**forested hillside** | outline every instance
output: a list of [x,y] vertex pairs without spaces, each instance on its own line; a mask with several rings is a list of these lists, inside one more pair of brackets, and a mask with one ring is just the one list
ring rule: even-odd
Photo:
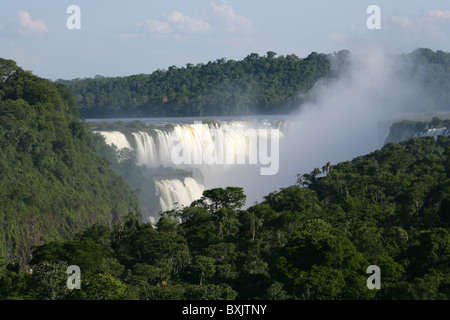
[[[36,248],[33,255],[33,274],[17,272],[12,265],[3,265],[0,272],[0,298],[69,299],[374,299],[449,299],[450,293],[450,138],[411,138],[399,144],[391,143],[376,151],[336,165],[326,164],[310,173],[298,175],[298,184],[268,194],[263,202],[242,211],[245,196],[241,188],[231,187],[206,190],[201,198],[182,210],[166,212],[155,227],[141,223],[137,217],[131,215],[111,227],[98,225],[87,229],[70,241],[47,243]],[[65,269],[71,264],[79,265],[81,272],[81,289],[67,290]],[[369,275],[366,271],[369,265],[378,265],[381,271],[381,289],[367,289],[366,282]]]
[[[303,59],[295,55],[277,56],[275,52],[268,52],[263,56],[253,53],[238,61],[223,58],[203,64],[188,64],[184,67],[171,66],[166,70],[158,70],[150,74],[141,74],[124,77],[101,77],[57,81],[67,85],[76,96],[76,102],[82,116],[88,118],[131,117],[194,116],[227,116],[257,114],[289,114],[306,101],[311,101],[313,95],[312,89],[317,80],[332,81],[347,67],[351,52],[345,50],[332,54],[326,54],[313,52]],[[419,110],[409,110],[416,112],[450,111],[450,53],[425,49],[418,49],[410,53],[396,56],[399,75],[405,82],[413,81],[419,83],[423,89],[422,100]]]
[[0,258],[5,258],[9,261],[18,258],[23,266],[29,260],[32,246],[50,241],[70,239],[76,233],[95,223],[108,224],[122,215],[139,210],[139,204],[133,192],[119,175],[111,169],[109,163],[97,153],[94,147],[93,135],[80,120],[73,94],[61,85],[38,77],[20,68],[11,60],[0,59]]
[[[305,99],[300,93],[307,93],[319,78],[331,77],[334,73],[327,55],[313,52],[305,60],[293,55],[276,57],[275,52],[269,52],[264,56],[253,53],[240,61],[221,59],[203,64],[188,64],[184,67],[171,66],[166,70],[158,70],[149,75],[142,74],[125,77],[98,77],[90,79],[59,80],[75,93],[78,107],[82,116],[87,118],[106,117],[142,116],[147,117],[178,116],[242,115],[255,113],[266,114],[287,113]],[[347,52],[343,51],[335,56],[343,61]]]

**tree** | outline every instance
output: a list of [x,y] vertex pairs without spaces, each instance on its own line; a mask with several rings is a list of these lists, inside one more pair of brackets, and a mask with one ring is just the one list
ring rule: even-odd
[[445,228],[438,228],[436,229],[423,231],[418,235],[416,243],[408,248],[408,256],[410,256],[410,265],[408,269],[408,273],[411,276],[421,277],[433,270],[440,271],[447,274],[450,270],[449,266],[450,252],[450,234]]
[[244,213],[240,218],[242,226],[246,232],[245,233],[250,232],[251,241],[255,241],[256,236],[257,232],[262,231],[265,222],[265,218],[275,213],[271,209],[269,205],[263,204],[255,204],[255,205],[247,209]]
[[[294,234],[275,260],[275,264],[272,273],[281,275],[278,281],[285,284],[288,289],[288,293],[297,297],[319,299],[351,298],[355,299],[365,295],[363,291],[365,278],[360,276],[368,264],[362,255],[357,252],[350,240],[332,228],[331,225],[320,219],[313,219],[305,222],[298,232]],[[318,292],[311,292],[313,285],[319,286]]]
[[[0,58],[0,89],[4,88],[3,87],[3,83],[7,82],[11,76],[15,73],[18,68],[15,61],[6,59]],[[1,94],[0,97],[1,99]]]
[[76,291],[74,294],[75,299],[88,300],[126,300],[130,299],[130,295],[127,289],[127,286],[118,279],[109,274],[103,274],[99,273],[82,280],[81,285],[81,289]]
[[333,300],[340,299],[344,288],[346,284],[343,273],[339,270],[328,267],[315,265],[306,273],[302,273],[299,280],[299,285],[302,289],[295,293],[297,297],[301,299],[314,300]]
[[289,298],[289,294],[288,296],[287,293],[284,289],[284,285],[282,283],[275,281],[269,287],[266,291],[265,296],[266,299],[271,300],[285,300]]
[[5,300],[21,300],[36,299],[32,284],[31,274],[25,272],[21,272],[10,267],[11,263],[7,264],[0,258],[0,299]]
[[203,280],[207,280],[213,277],[215,273],[216,269],[214,262],[215,262],[213,258],[205,256],[197,256],[195,260],[193,265],[191,267],[193,273],[197,278],[199,281],[199,285],[203,285]]
[[239,222],[236,211],[242,207],[245,204],[246,196],[243,192],[243,188],[237,187],[229,187],[225,188],[216,188],[203,191],[203,196],[199,199],[194,201],[191,205],[192,206],[206,209],[212,215],[212,220],[216,224],[217,236],[222,239],[225,237],[237,234],[239,227]]
[[267,59],[273,59],[276,55],[276,53],[272,51],[268,51],[267,54]]
[[239,187],[226,187],[225,189],[221,188],[217,188],[205,190],[201,198],[193,202],[191,206],[197,206],[202,207],[207,209],[211,212],[216,212],[220,209],[230,209],[234,210],[239,209],[244,205],[246,200],[246,196],[243,192],[243,188]]
[[32,274],[33,289],[36,293],[36,298],[40,300],[62,300],[68,297],[70,291],[67,286],[67,280],[69,276],[66,272],[69,265],[65,262],[54,263],[50,262],[43,262],[33,267],[33,276]]

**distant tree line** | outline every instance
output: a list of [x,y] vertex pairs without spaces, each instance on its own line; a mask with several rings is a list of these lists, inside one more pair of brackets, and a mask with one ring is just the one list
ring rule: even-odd
[[[328,55],[314,52],[303,60],[294,54],[276,57],[276,52],[269,52],[264,56],[253,53],[240,61],[221,59],[203,64],[188,64],[184,67],[171,66],[166,70],[158,70],[150,74],[141,74],[124,77],[98,77],[86,79],[58,80],[75,93],[80,113],[84,118],[107,117],[123,117],[128,116],[141,117],[233,115],[242,115],[254,113],[267,114],[276,114],[287,113],[304,100],[314,84],[320,78],[331,77],[333,73]],[[343,58],[345,51],[335,55]]]
[[[312,52],[305,58],[300,58],[294,54],[279,56],[274,52],[270,51],[263,56],[253,53],[239,61],[223,59],[195,65],[189,63],[184,67],[171,66],[166,70],[157,70],[150,74],[141,74],[123,77],[101,77],[56,81],[66,85],[74,94],[81,116],[87,118],[133,117],[192,116],[226,116],[256,114],[289,114],[303,103],[314,100],[313,88],[317,81],[331,81],[337,78],[341,72],[347,68],[351,52],[344,50],[332,54]],[[435,52],[429,49],[417,49],[411,53],[398,56],[397,64],[401,66],[402,76],[406,80],[413,78],[424,85],[424,100],[420,110],[450,110],[450,54],[439,50]]]

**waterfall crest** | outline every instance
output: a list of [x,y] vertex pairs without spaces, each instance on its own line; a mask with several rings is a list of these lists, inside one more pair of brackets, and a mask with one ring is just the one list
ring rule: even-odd
[[424,132],[417,133],[415,136],[416,137],[432,137],[436,140],[438,136],[446,136],[446,137],[450,136],[450,127],[443,127],[441,128],[432,128],[428,129]]
[[118,131],[94,131],[94,133],[98,133],[102,135],[105,139],[105,142],[109,145],[113,145],[117,147],[118,149],[129,148],[127,149],[132,149],[132,148],[125,135],[122,133]]

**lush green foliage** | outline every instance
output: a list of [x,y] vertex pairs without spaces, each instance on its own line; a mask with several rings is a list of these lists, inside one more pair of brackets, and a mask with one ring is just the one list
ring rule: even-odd
[[[166,70],[158,70],[150,74],[142,74],[123,77],[101,77],[57,81],[67,85],[76,95],[76,102],[82,116],[86,118],[188,116],[224,116],[258,114],[288,114],[297,109],[303,102],[314,100],[313,87],[318,80],[331,81],[347,68],[350,52],[345,50],[332,54],[319,54],[314,52],[302,59],[293,54],[276,57],[276,52],[269,52],[263,56],[253,53],[239,61],[221,59],[203,64],[188,64],[184,67],[171,66]],[[416,81],[423,86],[423,100],[419,110],[412,110],[408,105],[409,111],[422,111],[450,110],[450,54],[439,50],[435,52],[429,49],[418,49],[409,54],[397,56],[396,64],[399,70],[399,76],[406,81]]]
[[[263,202],[242,210],[245,197],[241,188],[233,187],[206,190],[202,198],[181,210],[165,212],[155,227],[141,223],[138,217],[129,215],[110,227],[98,225],[91,227],[70,241],[47,243],[35,249],[32,262],[35,270],[32,275],[21,273],[11,265],[1,267],[0,280],[6,285],[0,295],[4,298],[82,299],[446,299],[450,296],[450,139],[441,137],[436,141],[432,138],[414,138],[399,144],[388,144],[380,150],[336,165],[327,164],[313,172],[299,175],[298,184],[268,194]],[[60,283],[64,265],[75,264],[81,267],[81,290],[68,291],[55,284],[42,289],[43,279],[52,284]],[[368,265],[378,265],[381,270],[381,290],[371,290],[366,287]]]
[[[251,113],[274,114],[286,113],[305,99],[300,93],[307,94],[318,78],[331,77],[334,73],[327,55],[314,52],[304,59],[291,55],[276,57],[274,52],[268,52],[266,57],[253,53],[241,61],[221,59],[203,64],[194,65],[190,64],[180,68],[173,66],[165,70],[158,70],[149,75],[142,74],[115,78],[98,76],[92,79],[59,80],[75,93],[81,116],[88,118],[125,117],[142,116],[147,117],[176,116],[242,115]],[[346,52],[341,52],[335,56],[342,59]]]
[[138,201],[126,183],[116,172],[111,169],[108,162],[96,152],[92,133],[80,121],[73,94],[62,85],[38,77],[18,67],[14,61],[0,59],[0,256],[9,260],[16,258],[21,260],[22,265],[29,259],[32,245],[54,240],[66,240],[72,238],[74,234],[94,223],[109,223],[120,215],[132,211],[139,210]]

